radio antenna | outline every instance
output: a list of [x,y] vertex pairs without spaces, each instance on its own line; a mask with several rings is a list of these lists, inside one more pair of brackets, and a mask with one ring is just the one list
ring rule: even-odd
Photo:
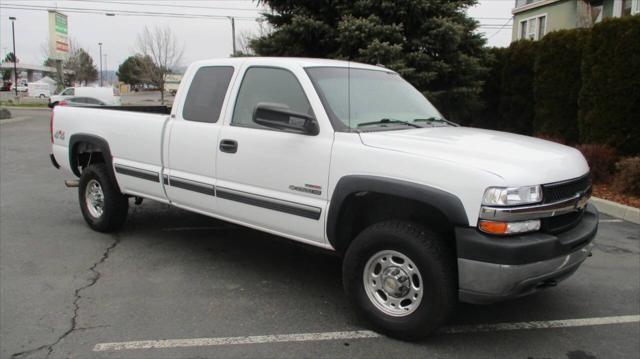
[[348,62],[348,95],[347,93],[348,101],[348,123],[349,131],[351,131],[351,102],[350,97],[351,93],[350,86],[350,77],[351,79],[350,72],[350,57],[349,55]]

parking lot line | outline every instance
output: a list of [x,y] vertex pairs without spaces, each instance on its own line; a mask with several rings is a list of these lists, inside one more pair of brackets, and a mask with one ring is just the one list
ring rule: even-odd
[[[365,330],[361,331],[353,331],[310,333],[254,336],[209,338],[175,339],[101,343],[95,345],[92,351],[116,351],[142,349],[152,349],[211,346],[297,342],[333,340],[364,339],[382,336],[372,331]],[[446,327],[439,331],[440,334],[455,334],[487,332],[558,328],[579,327],[618,324],[640,322],[640,315],[627,315],[623,316],[616,316],[574,319],[505,323],[470,325],[452,326]]]
[[600,218],[599,223],[620,223],[625,222],[621,219],[601,219]]

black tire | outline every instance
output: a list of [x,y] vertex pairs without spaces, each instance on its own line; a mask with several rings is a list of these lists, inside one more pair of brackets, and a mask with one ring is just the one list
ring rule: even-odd
[[[79,202],[82,214],[85,220],[92,229],[102,232],[112,232],[121,228],[126,219],[128,211],[128,198],[120,192],[108,173],[106,165],[102,164],[94,164],[85,168],[80,178],[79,189]],[[88,184],[92,183],[97,182],[101,188],[103,195],[102,214],[95,216],[89,208],[86,197]]]
[[[452,249],[438,233],[428,230],[424,226],[408,221],[391,220],[374,224],[364,230],[355,238],[346,251],[343,264],[343,285],[349,299],[359,312],[372,323],[377,330],[389,336],[404,340],[418,340],[426,337],[445,322],[457,304],[457,279],[455,265],[455,256]],[[367,295],[363,278],[365,267],[370,258],[385,250],[397,251],[408,257],[418,269],[422,278],[422,299],[412,312],[404,316],[392,316],[379,309]]]

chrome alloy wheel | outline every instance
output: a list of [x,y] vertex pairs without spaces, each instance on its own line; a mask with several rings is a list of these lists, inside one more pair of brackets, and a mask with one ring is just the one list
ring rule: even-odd
[[384,250],[376,253],[370,258],[364,267],[363,279],[365,291],[371,302],[384,313],[391,316],[398,317],[409,315],[419,307],[423,294],[423,287],[421,275],[417,267],[409,257],[397,251],[391,250]]
[[99,218],[103,214],[104,210],[104,194],[101,186],[99,182],[93,179],[87,183],[85,191],[85,195],[86,205],[89,212],[91,216],[95,218]]

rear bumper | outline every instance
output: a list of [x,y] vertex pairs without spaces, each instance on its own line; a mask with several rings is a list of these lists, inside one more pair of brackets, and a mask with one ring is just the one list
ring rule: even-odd
[[588,205],[581,221],[577,226],[565,232],[555,235],[536,233],[505,238],[497,238],[483,234],[473,228],[460,228],[456,230],[456,240],[458,247],[459,297],[461,301],[481,304],[490,303],[526,295],[553,285],[574,273],[591,252],[598,225],[598,212],[592,205]]

